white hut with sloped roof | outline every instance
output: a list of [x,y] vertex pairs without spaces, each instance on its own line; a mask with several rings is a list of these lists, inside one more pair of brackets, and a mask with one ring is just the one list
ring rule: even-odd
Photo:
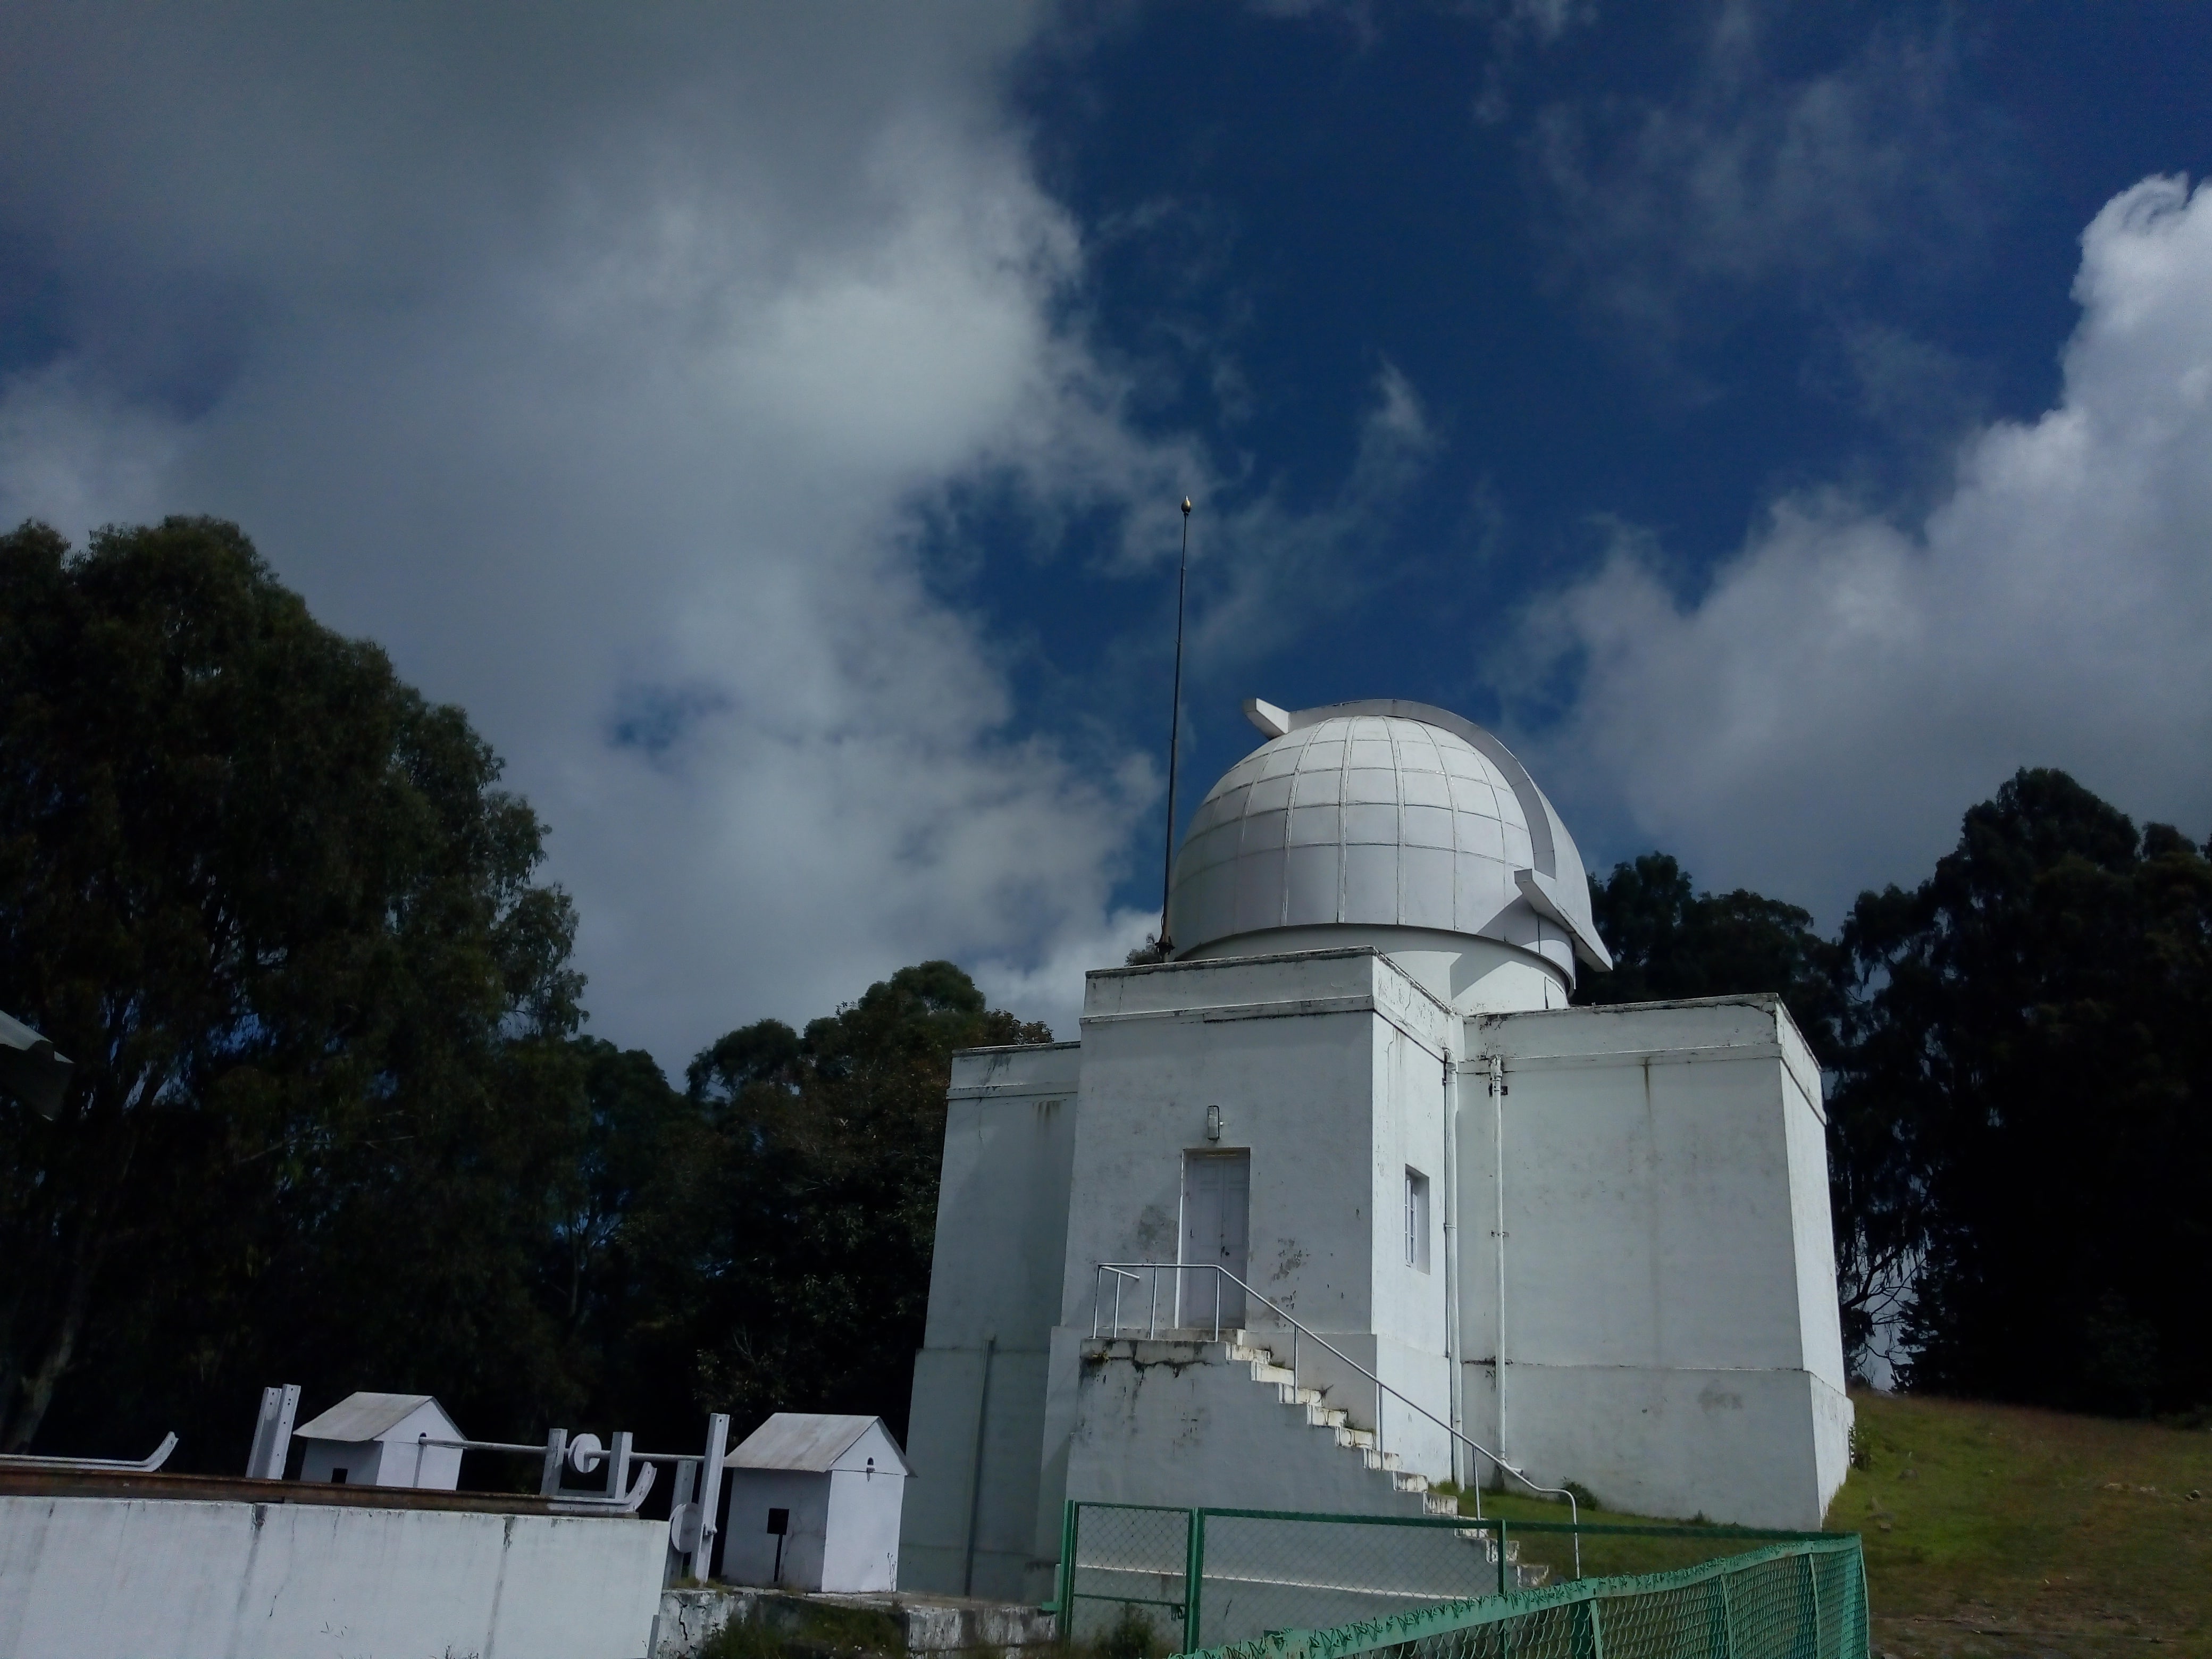
[[907,1462],[880,1417],[778,1412],[726,1457],[729,1495],[720,1577],[738,1584],[847,1593],[891,1590],[897,1583],[899,1538]]
[[428,1443],[465,1438],[452,1419],[431,1395],[356,1392],[295,1431],[294,1437],[305,1445],[300,1479],[304,1481],[450,1491],[457,1488],[462,1453],[458,1448]]

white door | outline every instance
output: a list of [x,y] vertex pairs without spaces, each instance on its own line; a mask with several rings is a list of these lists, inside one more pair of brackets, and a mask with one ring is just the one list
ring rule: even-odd
[[1237,1328],[1245,1322],[1245,1297],[1239,1282],[1247,1277],[1249,1170],[1249,1152],[1186,1153],[1184,1167],[1181,1261],[1188,1266],[1218,1266],[1235,1279],[1212,1271],[1181,1272],[1179,1326],[1187,1328]]

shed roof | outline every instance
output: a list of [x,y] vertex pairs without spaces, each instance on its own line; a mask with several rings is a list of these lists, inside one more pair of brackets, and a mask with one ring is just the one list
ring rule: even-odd
[[295,1431],[295,1437],[357,1443],[379,1438],[426,1406],[434,1409],[451,1431],[450,1437],[459,1438],[458,1426],[433,1396],[424,1394],[398,1394],[361,1391],[353,1394]]
[[873,1430],[880,1431],[883,1443],[902,1474],[909,1472],[898,1447],[879,1417],[811,1413],[779,1413],[774,1414],[726,1456],[726,1468],[794,1470],[828,1473],[840,1467],[840,1460]]
[[58,1113],[74,1062],[58,1054],[52,1042],[29,1026],[0,1011],[0,1087],[14,1093],[44,1117],[53,1118]]

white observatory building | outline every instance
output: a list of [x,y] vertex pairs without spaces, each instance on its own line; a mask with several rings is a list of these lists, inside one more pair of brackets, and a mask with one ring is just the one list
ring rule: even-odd
[[1218,781],[1193,819],[1172,871],[1169,962],[1091,973],[1079,1042],[965,1052],[954,1059],[925,1345],[915,1368],[900,1554],[902,1588],[1034,1601],[1050,1595],[1066,1498],[1358,1513],[1451,1512],[1431,1481],[1497,1482],[1500,1459],[1545,1488],[1576,1482],[1614,1510],[1814,1528],[1845,1474],[1851,1408],[1844,1393],[1819,1072],[1778,998],[1758,995],[1601,1007],[1568,1006],[1578,966],[1607,967],[1577,845],[1525,769],[1491,732],[1437,708],[1386,700],[1291,712],[1248,703],[1267,740]]

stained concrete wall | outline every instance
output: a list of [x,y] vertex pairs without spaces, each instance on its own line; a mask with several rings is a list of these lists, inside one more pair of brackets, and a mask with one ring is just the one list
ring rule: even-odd
[[[1790,1527],[1817,1527],[1844,1471],[1848,1435],[1817,1070],[1778,999],[1746,997],[1516,1014],[1469,1021],[1469,1051],[1504,1057],[1508,1095],[1493,1102],[1479,1059],[1463,1071],[1460,1127],[1464,1334],[1470,1431],[1547,1483],[1581,1480],[1612,1505],[1650,1513]],[[1500,1339],[1498,1176],[1503,1123],[1504,1293]],[[1495,1356],[1505,1353],[1502,1423]]]
[[416,1659],[423,1655],[475,1655],[479,1659],[640,1659],[646,1650],[661,1589],[667,1534],[663,1522],[240,1502],[0,1496],[0,1654],[88,1659]]
[[[1079,1344],[1077,1373],[1078,1404],[1066,1463],[1069,1491],[1085,1501],[1146,1504],[1193,1505],[1418,1516],[1424,1512],[1419,1494],[1398,1492],[1386,1474],[1367,1468],[1357,1451],[1338,1446],[1329,1431],[1312,1426],[1299,1409],[1282,1404],[1273,1386],[1253,1382],[1250,1364],[1231,1359],[1224,1343],[1132,1340]],[[1194,1476],[1205,1484],[1202,1496],[1191,1488]],[[1177,1455],[1161,1456],[1162,1447],[1176,1448]]]
[[[1411,972],[1365,947],[1195,961],[1091,975],[1080,1048],[990,1053],[957,1060],[927,1343],[917,1362],[902,1572],[905,1587],[1040,1600],[1051,1593],[1064,1498],[1122,1494],[1164,1504],[1218,1504],[1251,1482],[1237,1411],[1273,1411],[1261,1392],[1191,1382],[1152,1388],[1143,1408],[1085,1382],[1080,1354],[1098,1314],[1097,1263],[1176,1261],[1185,1154],[1239,1149],[1250,1154],[1249,1283],[1440,1418],[1450,1417],[1446,1217],[1455,1231],[1466,1430],[1551,1485],[1577,1480],[1613,1504],[1656,1513],[1809,1528],[1843,1478],[1848,1437],[1817,1070],[1775,998],[1460,1015]],[[1379,1415],[1386,1446],[1432,1480],[1451,1472],[1446,1431],[1386,1397]],[[1377,1425],[1374,1386],[1305,1342],[1298,1371],[1363,1429]],[[1431,1178],[1429,1272],[1405,1261],[1401,1206],[1407,1166]],[[1291,1507],[1321,1507],[1348,1471],[1330,1464],[1304,1488],[1296,1460],[1259,1479]],[[1287,1364],[1290,1338],[1256,1307],[1245,1327]],[[1493,1103],[1482,1054],[1503,1057],[1510,1094]],[[1220,1139],[1206,1139],[1208,1107],[1220,1109]],[[1447,1102],[1458,1154],[1446,1157]]]
[[[1370,947],[1097,972],[1089,976],[1062,1320],[1053,1337],[1034,1551],[1042,1560],[1054,1555],[1060,1499],[1100,1498],[1108,1458],[1072,1456],[1070,1447],[1104,1396],[1082,1396],[1078,1352],[1094,1328],[1097,1262],[1174,1262],[1180,1250],[1182,1161],[1188,1152],[1242,1148],[1251,1158],[1248,1283],[1440,1419],[1449,1413],[1440,1221],[1427,1273],[1403,1261],[1401,1204],[1406,1165],[1422,1169],[1442,1190],[1445,1042],[1458,1020],[1427,988]],[[1155,1504],[1215,1504],[1246,1480],[1237,1412],[1275,1412],[1271,1398],[1229,1390],[1170,1438],[1177,1451],[1107,1483],[1115,1492],[1142,1484]],[[1376,1425],[1377,1403],[1373,1384],[1307,1340],[1298,1352],[1300,1376],[1366,1429]],[[1384,1439],[1410,1469],[1440,1478],[1449,1471],[1443,1430],[1385,1395],[1381,1404]],[[1390,1483],[1350,1458],[1318,1467],[1369,1503]],[[1245,1326],[1288,1363],[1291,1335],[1265,1308],[1251,1308]],[[1219,1142],[1205,1139],[1208,1106],[1221,1110]]]
[[[1078,1082],[1076,1044],[967,1052],[954,1058],[925,1343],[915,1361],[898,1568],[902,1589],[1021,1598],[1033,1577],[1047,1355],[1060,1304]],[[1056,1541],[1058,1498],[1045,1531]]]
[[823,1589],[836,1593],[889,1592],[896,1587],[902,1505],[896,1498],[887,1501],[886,1483],[904,1483],[896,1474],[840,1469],[830,1474],[830,1540],[825,1553]]

